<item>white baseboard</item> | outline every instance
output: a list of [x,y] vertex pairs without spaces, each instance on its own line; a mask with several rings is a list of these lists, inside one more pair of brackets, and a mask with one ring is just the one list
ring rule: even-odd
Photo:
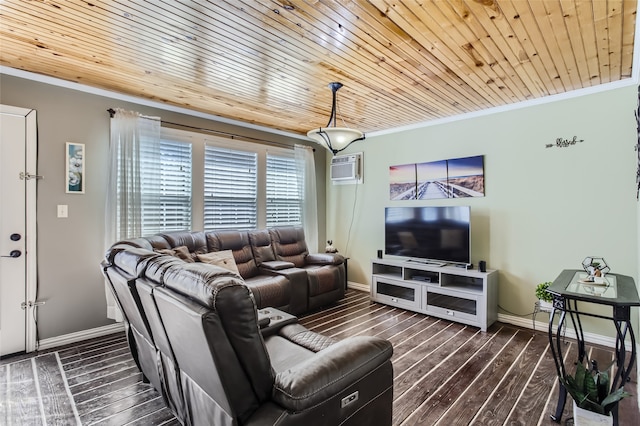
[[360,283],[348,281],[348,288],[351,288],[355,290],[362,291],[369,293],[370,293],[370,288],[368,285]]
[[110,325],[100,327],[81,331],[68,334],[45,339],[41,340],[39,345],[38,350],[43,350],[78,342],[80,341],[115,333],[124,330],[124,323],[115,323]]
[[[614,337],[605,336],[593,333],[585,332],[584,335],[585,342],[604,346],[612,348],[615,348],[616,340]],[[531,319],[498,313],[498,321],[514,325],[525,328],[533,329],[533,323]],[[546,333],[548,332],[548,322],[535,321],[535,329]],[[574,339],[576,338],[576,334],[574,328],[566,328],[566,337]],[[626,348],[630,349],[631,342],[627,340],[625,343]],[[554,326],[554,333],[556,329]]]

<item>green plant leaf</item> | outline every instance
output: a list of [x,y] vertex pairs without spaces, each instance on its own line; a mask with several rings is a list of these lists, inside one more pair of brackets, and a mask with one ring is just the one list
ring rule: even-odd
[[574,377],[568,375],[560,379],[562,383],[565,387],[576,403],[582,408],[581,404],[586,400],[586,394],[582,391],[582,386],[577,383]]
[[579,408],[583,408],[596,413],[605,415],[606,413],[604,407],[596,402],[588,399],[583,402],[583,405]]
[[537,298],[544,301],[551,302],[553,299],[552,295],[546,291],[548,287],[553,283],[551,282],[544,282],[537,285],[535,291],[536,298]]
[[598,402],[598,389],[595,380],[593,376],[587,372],[584,376],[584,381],[583,388],[585,393],[590,401]]
[[567,374],[559,379],[574,400],[577,406],[584,409],[604,415],[608,415],[619,400],[630,395],[622,387],[613,392],[609,393],[610,379],[607,371],[611,366],[604,371],[596,372],[586,368],[582,362],[576,365],[575,377]]
[[598,372],[596,376],[597,394],[597,401],[601,403],[606,398],[610,391],[609,386],[609,377],[607,371]]
[[625,391],[622,386],[615,391],[608,395],[601,403],[603,407],[606,414],[610,413],[616,403],[622,399],[632,395]]

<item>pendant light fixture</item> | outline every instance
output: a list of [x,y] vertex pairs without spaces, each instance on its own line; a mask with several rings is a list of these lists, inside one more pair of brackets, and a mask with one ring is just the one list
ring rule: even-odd
[[[326,148],[331,151],[334,155],[348,147],[353,142],[366,139],[364,133],[358,130],[345,127],[336,127],[337,103],[337,92],[343,85],[339,82],[331,82],[328,86],[332,91],[332,107],[330,119],[326,127],[310,130],[306,135],[321,145],[326,145]],[[332,121],[334,126],[330,127],[332,123]]]

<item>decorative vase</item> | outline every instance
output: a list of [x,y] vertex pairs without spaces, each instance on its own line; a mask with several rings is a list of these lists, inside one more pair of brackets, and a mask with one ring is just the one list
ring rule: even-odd
[[579,407],[577,405],[574,400],[573,404],[573,408],[574,426],[613,426],[613,417],[609,415],[609,416],[590,411]]
[[551,311],[553,307],[553,303],[551,301],[547,301],[539,299],[538,301],[539,307],[540,310],[543,311],[549,312]]

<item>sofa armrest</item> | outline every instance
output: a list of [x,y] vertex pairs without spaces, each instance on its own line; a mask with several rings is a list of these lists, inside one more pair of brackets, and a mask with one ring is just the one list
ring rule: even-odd
[[329,399],[364,377],[389,360],[393,352],[392,344],[386,340],[375,337],[365,336],[355,336],[341,341],[319,352],[314,356],[276,375],[273,396],[274,401],[286,409],[297,412],[313,407]]
[[342,255],[333,253],[314,253],[308,254],[305,258],[305,263],[309,264],[318,265],[339,265],[344,263],[344,258]]
[[261,262],[260,266],[268,270],[275,270],[277,271],[290,268],[294,268],[295,264],[291,262],[273,260],[275,261],[271,261]]
[[291,291],[289,308],[287,311],[293,315],[297,315],[305,312],[308,308],[308,297],[307,272],[303,269],[294,267],[278,270],[272,270],[260,266],[259,269],[261,274],[268,275],[281,275],[286,277],[290,282],[290,287]]

